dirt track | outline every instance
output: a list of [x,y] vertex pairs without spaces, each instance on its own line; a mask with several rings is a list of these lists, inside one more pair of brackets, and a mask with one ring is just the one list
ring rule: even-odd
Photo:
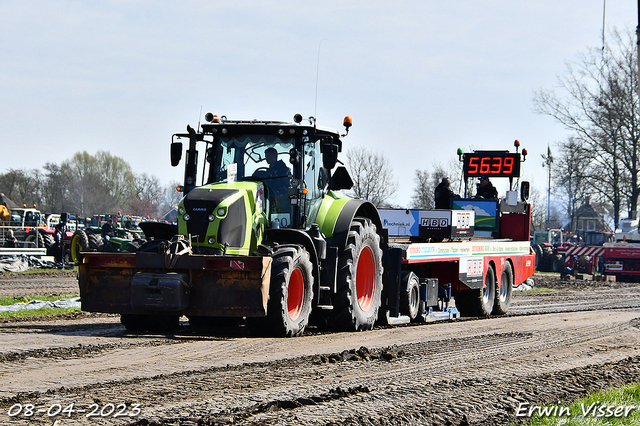
[[[79,425],[89,423],[86,416],[96,407],[98,415],[90,424],[133,424],[194,425],[231,424],[252,425],[331,424],[376,425],[416,424],[433,425],[502,425],[513,419],[519,403],[539,404],[582,395],[587,391],[640,380],[640,288],[637,284],[582,282],[569,283],[539,278],[536,285],[561,289],[552,293],[516,294],[511,316],[379,329],[370,332],[326,334],[314,332],[295,339],[262,339],[250,337],[241,329],[205,333],[184,327],[173,335],[134,335],[126,333],[116,317],[84,315],[62,320],[8,321],[0,324],[0,424],[16,424]],[[75,289],[73,277],[47,277],[48,293],[61,294]],[[31,284],[0,276],[0,292],[37,287],[37,277]],[[62,414],[46,416],[73,403],[75,411],[68,417]],[[35,405],[33,416],[24,416],[29,403]],[[122,416],[108,415],[112,403]]]

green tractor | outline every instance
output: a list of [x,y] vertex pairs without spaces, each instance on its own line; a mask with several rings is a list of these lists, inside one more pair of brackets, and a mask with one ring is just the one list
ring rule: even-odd
[[[171,162],[176,167],[184,155],[183,141],[187,141],[183,197],[178,207],[176,224],[145,222],[140,224],[148,240],[134,255],[120,254],[87,256],[80,266],[79,281],[84,311],[120,313],[123,324],[130,330],[176,325],[180,315],[186,315],[192,325],[229,323],[245,318],[247,326],[260,335],[295,336],[302,334],[311,321],[337,329],[355,331],[373,329],[382,303],[383,250],[387,239],[376,207],[368,201],[348,198],[336,191],[352,188],[353,183],[345,167],[337,165],[342,142],[352,124],[349,116],[344,119],[345,134],[319,127],[312,117],[305,123],[298,113],[292,122],[230,120],[207,113],[199,132],[187,125],[187,133],[172,135]],[[198,155],[204,155],[203,169],[198,170]]]
[[[75,231],[71,243],[71,257],[74,262],[79,262],[81,258],[81,252],[89,252],[93,251],[104,252],[131,252],[135,251],[145,242],[144,237],[144,232],[138,227],[137,222],[131,216],[116,214],[98,214],[92,216],[84,228]],[[105,235],[104,225],[110,221],[113,223],[113,229],[111,233]]]

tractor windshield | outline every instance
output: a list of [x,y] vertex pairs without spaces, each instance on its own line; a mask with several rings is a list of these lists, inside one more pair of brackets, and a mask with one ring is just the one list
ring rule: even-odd
[[295,147],[295,138],[286,139],[273,135],[261,135],[252,134],[229,137],[218,137],[213,147],[207,151],[207,160],[210,164],[208,183],[221,182],[228,182],[232,180],[263,180],[277,192],[283,192],[289,187],[293,169],[289,159],[289,151]]

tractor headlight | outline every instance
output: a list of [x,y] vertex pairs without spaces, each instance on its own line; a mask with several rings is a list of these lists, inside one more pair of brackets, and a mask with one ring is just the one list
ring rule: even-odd
[[211,245],[213,245],[216,241],[215,237],[209,237],[208,242]]
[[182,215],[183,213],[184,215],[185,211],[184,207],[181,206],[180,208],[179,206],[178,213]]
[[189,221],[190,219],[190,215],[188,214],[184,214],[183,218],[185,221]]
[[221,217],[225,215],[226,211],[225,209],[221,207],[221,208],[218,209],[216,213],[218,217]]
[[215,215],[211,214],[208,216],[208,220],[211,222],[213,222],[215,219]]

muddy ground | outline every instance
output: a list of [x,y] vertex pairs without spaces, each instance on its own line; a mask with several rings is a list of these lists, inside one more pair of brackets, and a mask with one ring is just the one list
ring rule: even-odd
[[[640,380],[640,287],[635,283],[560,281],[558,276],[536,276],[536,287],[554,288],[553,292],[515,294],[510,316],[485,319],[466,319],[413,326],[383,327],[363,333],[329,333],[313,330],[303,337],[291,339],[254,338],[243,329],[192,330],[185,320],[177,332],[167,335],[126,333],[116,316],[81,314],[65,318],[0,322],[0,424],[85,425],[345,425],[500,425],[527,418],[514,416],[519,408],[577,398],[587,392]],[[73,273],[64,275],[0,274],[0,294],[77,294]]]

